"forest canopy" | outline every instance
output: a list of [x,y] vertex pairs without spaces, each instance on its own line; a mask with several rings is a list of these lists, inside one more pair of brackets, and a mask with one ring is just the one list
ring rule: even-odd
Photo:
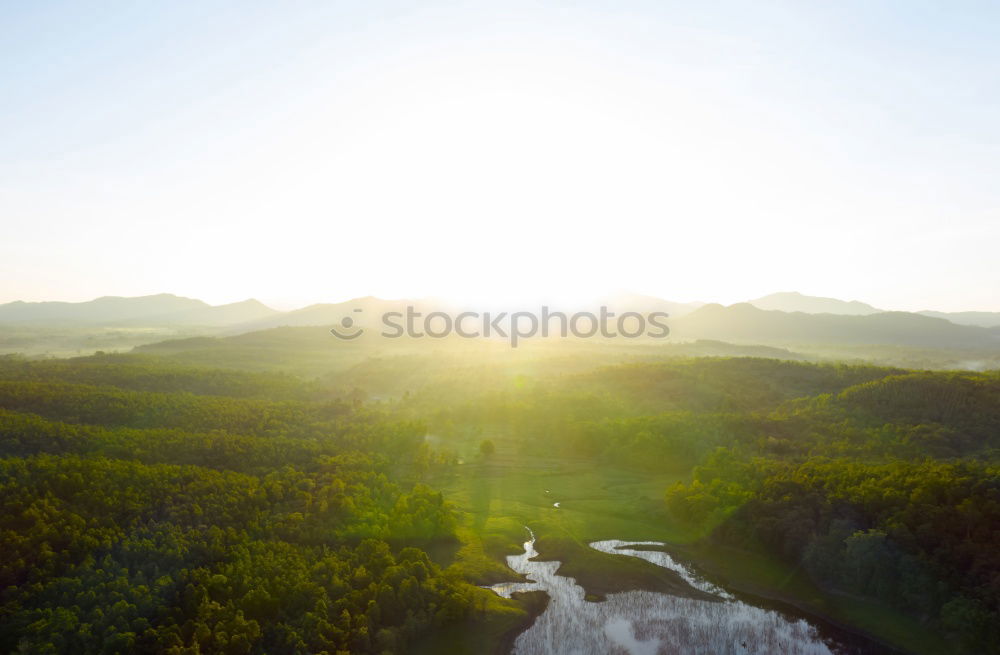
[[454,625],[480,625],[484,612],[515,611],[514,601],[501,601],[476,585],[496,580],[515,539],[491,543],[491,563],[471,558],[467,517],[442,489],[462,466],[486,475],[536,459],[580,461],[650,477],[669,473],[681,477],[656,500],[664,518],[700,535],[695,541],[766,554],[807,575],[820,589],[880,604],[948,637],[962,653],[995,653],[1000,642],[1000,377],[995,373],[930,372],[859,365],[802,363],[753,358],[698,358],[523,373],[463,364],[395,396],[369,401],[389,379],[419,380],[421,360],[383,358],[350,394],[331,380],[188,366],[145,356],[103,356],[69,360],[0,362],[0,651],[39,653],[402,653]]

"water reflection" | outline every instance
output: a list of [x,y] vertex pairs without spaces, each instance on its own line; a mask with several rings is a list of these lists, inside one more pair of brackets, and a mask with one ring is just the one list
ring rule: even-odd
[[697,576],[685,566],[677,562],[666,552],[656,550],[629,548],[636,546],[646,546],[661,547],[666,545],[662,542],[649,541],[629,542],[618,540],[591,542],[590,547],[605,553],[629,555],[646,560],[658,566],[674,571],[691,587],[726,600],[734,600],[733,596],[721,588]]
[[591,543],[591,547],[601,551],[638,557],[674,571],[694,589],[711,595],[711,601],[644,591],[633,591],[609,594],[604,602],[585,601],[585,591],[571,578],[555,574],[560,562],[536,562],[535,539],[529,528],[530,539],[524,543],[524,553],[507,557],[509,567],[528,578],[528,582],[498,584],[491,588],[505,598],[516,592],[543,590],[550,596],[550,604],[530,628],[517,637],[512,651],[517,655],[598,654],[661,655],[681,653],[699,655],[770,655],[776,653],[791,655],[827,655],[834,652],[811,625],[802,619],[790,619],[777,612],[748,605],[716,586],[699,578],[664,552],[629,548],[633,546],[658,546],[660,542],[627,542],[612,540]]

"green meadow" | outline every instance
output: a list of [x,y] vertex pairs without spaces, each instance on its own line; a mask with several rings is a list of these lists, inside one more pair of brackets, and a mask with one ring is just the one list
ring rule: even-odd
[[[950,653],[949,647],[939,634],[909,617],[866,599],[823,591],[803,571],[758,551],[712,544],[703,532],[673,520],[663,506],[663,489],[689,475],[685,470],[666,474],[650,474],[609,467],[588,459],[525,458],[499,451],[489,459],[480,457],[460,466],[457,473],[438,485],[462,512],[461,546],[437,552],[441,565],[450,565],[481,585],[518,578],[502,563],[507,555],[521,552],[527,525],[536,534],[539,559],[561,561],[559,573],[576,579],[586,590],[588,599],[598,603],[606,594],[637,589],[675,593],[685,585],[674,573],[632,557],[608,555],[588,547],[590,542],[606,539],[666,542],[668,551],[726,588],[758,602],[768,603],[845,628],[858,630],[889,647],[915,653]],[[482,620],[450,629],[425,641],[420,652],[504,652],[515,635],[542,605],[532,598],[495,602]],[[514,604],[520,612],[510,612],[504,603]]]

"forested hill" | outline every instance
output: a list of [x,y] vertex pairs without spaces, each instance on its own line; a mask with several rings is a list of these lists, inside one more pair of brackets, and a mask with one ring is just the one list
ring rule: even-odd
[[99,358],[66,362],[4,362],[0,372],[0,504],[0,652],[47,653],[399,653],[428,629],[464,618],[484,591],[443,573],[421,548],[454,537],[455,511],[422,479],[452,464],[426,448],[421,424],[397,420],[347,401],[317,397],[315,386],[282,376],[156,366],[143,359]]
[[876,344],[917,347],[971,349],[975,348],[1000,349],[1000,329],[956,324],[945,319],[905,312],[884,312],[866,315],[814,314],[765,310],[746,303],[725,307],[716,304],[706,305],[670,323],[673,338],[699,338],[770,344]]

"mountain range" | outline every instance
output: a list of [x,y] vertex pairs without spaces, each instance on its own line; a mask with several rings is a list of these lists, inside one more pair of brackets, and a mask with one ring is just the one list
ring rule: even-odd
[[885,311],[856,300],[846,301],[833,298],[809,296],[796,292],[779,292],[748,301],[753,306],[763,310],[772,310],[788,312],[801,312],[811,314],[826,313],[844,315],[867,315],[879,313]]
[[[774,310],[786,312],[800,312],[810,314],[829,314],[862,316],[888,312],[857,300],[847,301],[825,297],[809,296],[796,292],[779,292],[748,301],[752,306],[765,310]],[[928,317],[944,319],[956,324],[984,327],[993,327],[1000,326],[1000,312],[945,312],[924,310],[915,313]]]
[[235,303],[213,306],[203,301],[169,294],[158,294],[138,297],[104,296],[91,301],[74,303],[53,301],[41,302],[29,302],[17,301],[0,305],[0,324],[63,326],[83,325],[92,326],[116,326],[120,327],[193,325],[202,326],[229,326],[263,319],[280,313],[253,299]]
[[[631,310],[645,314],[656,311],[669,313],[672,336],[680,340],[710,339],[738,343],[783,344],[881,344],[941,348],[1000,348],[1000,313],[978,312],[945,313],[928,311],[919,313],[883,311],[865,303],[784,292],[733,305],[679,303],[637,294],[619,294],[600,301],[618,314]],[[108,328],[195,326],[212,330],[206,334],[240,334],[280,327],[334,326],[348,316],[357,327],[374,326],[384,312],[403,312],[408,305],[425,314],[435,310],[454,314],[462,309],[434,299],[411,301],[365,297],[339,303],[316,304],[282,313],[254,300],[214,306],[199,300],[166,294],[137,297],[103,297],[87,302],[14,302],[0,305],[0,326],[30,326]]]
[[863,315],[793,312],[761,309],[749,303],[740,303],[726,307],[716,304],[709,304],[671,322],[671,336],[680,339],[714,339],[736,343],[787,344],[828,344],[845,345],[878,344],[935,348],[990,349],[1000,348],[1000,327],[986,328],[978,326],[960,325],[944,319],[907,312],[885,312]]

